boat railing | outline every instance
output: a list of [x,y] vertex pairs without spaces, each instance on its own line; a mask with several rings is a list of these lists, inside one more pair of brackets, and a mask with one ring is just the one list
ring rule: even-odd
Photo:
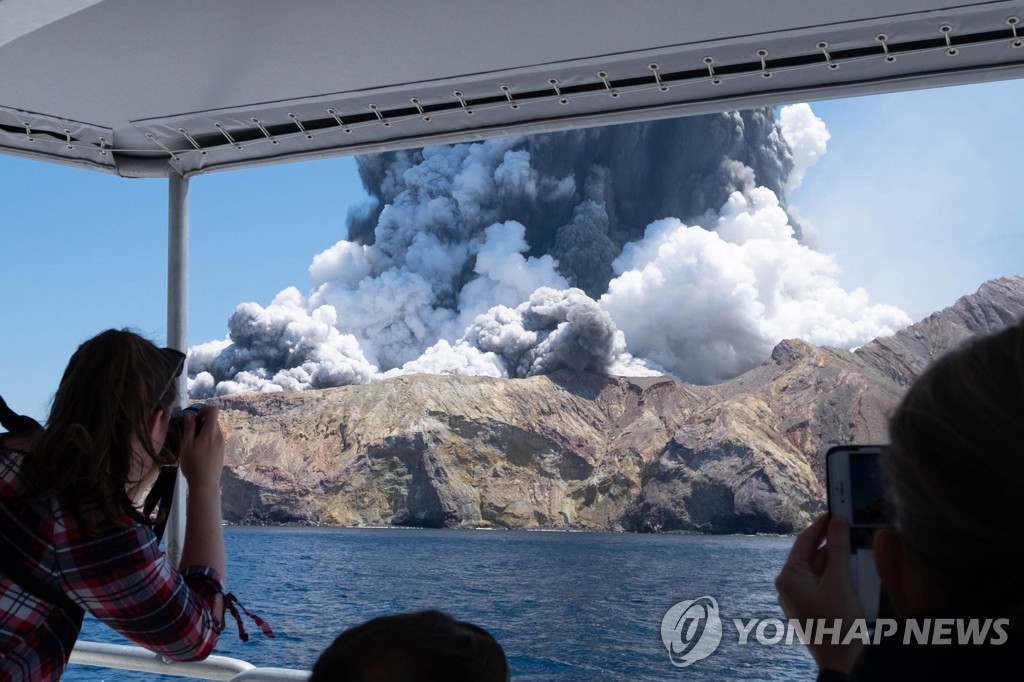
[[81,641],[77,641],[70,658],[70,664],[94,666],[111,669],[142,672],[204,680],[226,680],[232,682],[307,682],[310,671],[281,668],[261,668],[239,659],[213,655],[202,661],[186,662],[167,662],[162,656],[137,646]]

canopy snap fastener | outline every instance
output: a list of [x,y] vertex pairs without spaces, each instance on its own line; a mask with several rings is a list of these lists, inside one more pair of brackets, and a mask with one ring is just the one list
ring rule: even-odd
[[514,99],[511,93],[511,87],[507,85],[501,85],[500,88],[505,95],[509,103],[509,107],[514,110],[520,109],[520,106]]
[[597,77],[603,82],[604,86],[610,97],[615,98],[619,97],[619,92],[611,86],[611,84],[608,78],[608,73],[602,70],[596,73]]
[[460,105],[463,110],[467,115],[471,115],[474,113],[473,109],[469,108],[467,104],[466,100],[462,92],[457,90],[452,93],[455,98],[459,101]]
[[256,125],[264,135],[272,144],[277,145],[278,141],[271,135],[267,129],[261,122],[259,118],[255,117],[250,117],[250,121]]
[[657,63],[651,63],[647,66],[652,72],[659,89],[662,92],[666,92],[669,90],[669,86],[664,83],[661,79],[659,71],[660,67]]
[[75,148],[72,142],[72,134],[70,130],[65,128],[63,131],[65,135],[66,139],[66,147],[68,150],[72,150]]
[[384,127],[391,127],[392,124],[386,120],[377,104],[372,103],[368,105],[375,114]]
[[430,115],[426,114],[421,102],[417,97],[413,97],[409,99],[414,105],[418,111],[421,117],[424,122],[430,122],[432,119]]
[[828,50],[829,44],[825,41],[819,41],[816,46],[823,54],[830,70],[835,70],[839,68],[839,64],[833,60]]
[[702,61],[707,67],[709,72],[710,78],[710,82],[714,85],[718,85],[722,83],[722,79],[716,75],[713,66],[715,62],[714,58],[710,56],[705,56]]
[[208,155],[208,152],[202,148],[199,144],[189,133],[186,129],[179,127],[178,132],[184,136],[188,142],[190,142],[196,150],[199,150],[203,156]]
[[1013,39],[1010,45],[1014,48],[1020,48],[1024,45],[1024,41],[1017,35],[1017,27],[1020,22],[1020,18],[1016,16],[1011,16],[1006,19],[1006,23],[1010,26],[1013,35]]
[[302,123],[299,118],[297,114],[289,112],[288,116],[293,122],[300,131],[302,133],[305,135],[306,139],[313,140],[313,135],[307,131]]
[[567,105],[569,101],[562,93],[560,88],[558,78],[549,78],[547,82],[551,85],[559,99],[558,98],[558,102],[563,105]]
[[771,78],[772,74],[767,67],[766,59],[768,55],[768,51],[762,48],[757,50],[755,54],[760,59],[761,67],[761,74],[763,78]]
[[350,127],[346,125],[340,117],[336,109],[332,108],[328,108],[326,111],[336,122],[338,126],[342,128],[345,133],[351,133],[352,131]]
[[944,35],[947,47],[946,52],[948,56],[956,56],[959,52],[958,48],[954,47],[952,44],[951,36],[953,28],[950,24],[944,24],[939,27],[940,32]]
[[883,33],[875,35],[875,40],[880,43],[883,49],[885,56],[884,58],[886,62],[891,63],[896,60],[896,56],[890,53],[888,45],[888,35]]
[[156,135],[151,132],[145,133],[145,137],[154,143],[170,155],[171,159],[176,161],[180,158],[159,140]]
[[223,125],[219,122],[214,122],[213,126],[214,125],[228,141],[231,144],[239,151],[243,150],[243,148],[230,134]]
[[31,123],[26,121],[22,123],[26,131],[25,135],[28,142],[34,142],[35,140],[31,128]]

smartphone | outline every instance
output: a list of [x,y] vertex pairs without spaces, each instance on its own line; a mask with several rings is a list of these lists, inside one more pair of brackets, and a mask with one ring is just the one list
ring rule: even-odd
[[887,484],[880,464],[881,446],[871,445],[834,446],[827,452],[826,459],[829,514],[846,518],[850,526],[851,553],[850,558],[851,574],[868,621],[872,623],[880,617],[890,617],[891,611],[875,565],[873,549],[874,535],[878,529],[893,526],[892,508],[887,495]]

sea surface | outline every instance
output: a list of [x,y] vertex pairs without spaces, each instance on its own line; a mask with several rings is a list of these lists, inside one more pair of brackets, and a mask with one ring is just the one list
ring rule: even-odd
[[[514,680],[811,680],[816,675],[811,657],[798,645],[762,645],[752,636],[741,646],[733,618],[782,618],[772,583],[788,552],[792,538],[768,537],[461,530],[282,528],[227,527],[229,587],[249,610],[267,619],[278,638],[267,639],[248,621],[249,643],[240,642],[230,621],[214,653],[243,659],[258,666],[308,669],[339,631],[373,617],[394,612],[438,608],[484,627],[496,637],[508,655]],[[704,596],[717,599],[723,624],[722,644],[709,656],[682,669],[672,665],[661,636],[661,619],[675,603]],[[71,665],[64,680],[122,682],[154,679],[152,675]],[[87,616],[82,639],[127,643],[106,627]]]

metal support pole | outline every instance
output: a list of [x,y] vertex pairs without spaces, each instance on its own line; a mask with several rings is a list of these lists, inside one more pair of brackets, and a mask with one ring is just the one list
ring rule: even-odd
[[[167,311],[167,346],[183,351],[187,351],[188,323],[188,279],[189,265],[188,178],[172,173],[168,177],[169,185],[168,208],[168,288]],[[185,525],[185,508],[186,482],[179,472],[174,497],[165,531],[165,552],[172,566],[177,566],[181,557]],[[187,401],[187,360],[177,384],[179,405],[183,406]]]

